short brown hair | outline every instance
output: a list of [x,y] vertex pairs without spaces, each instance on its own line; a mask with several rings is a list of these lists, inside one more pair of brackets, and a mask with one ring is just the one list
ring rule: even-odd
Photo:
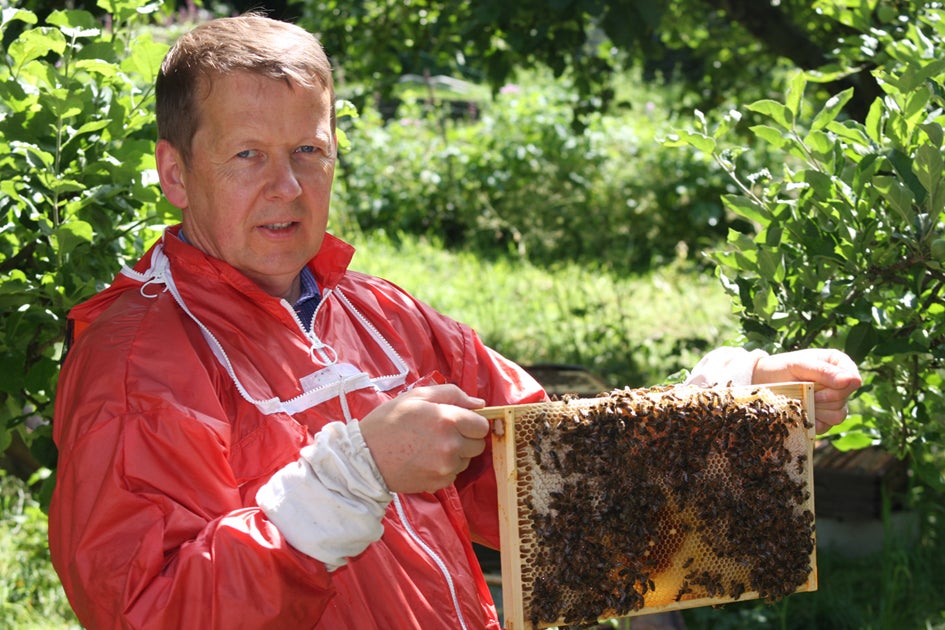
[[180,37],[165,56],[156,80],[156,114],[159,138],[165,139],[181,152],[185,161],[189,161],[192,149],[192,140],[200,122],[198,100],[201,91],[208,95],[214,78],[234,72],[248,72],[307,88],[319,86],[330,91],[332,128],[335,124],[334,89],[330,63],[320,43],[314,36],[297,25],[272,19],[258,14],[248,14],[243,16],[215,19],[201,25]]

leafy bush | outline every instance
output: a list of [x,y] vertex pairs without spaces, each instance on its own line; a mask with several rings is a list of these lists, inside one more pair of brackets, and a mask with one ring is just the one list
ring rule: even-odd
[[104,29],[87,11],[52,11],[40,27],[35,13],[23,9],[3,8],[0,34],[12,36],[0,62],[0,327],[0,453],[15,439],[31,443],[39,464],[54,468],[55,458],[48,427],[65,330],[65,314],[74,304],[89,297],[114,276],[123,260],[142,249],[149,224],[163,222],[169,206],[159,204],[159,190],[154,186],[152,92],[154,74],[166,47],[137,32],[151,7],[142,0],[100,0],[111,15],[112,29]]
[[713,155],[739,185],[740,193],[724,197],[728,208],[758,225],[757,235],[730,234],[728,250],[715,255],[722,281],[740,306],[743,329],[751,343],[779,350],[821,344],[843,348],[863,367],[865,383],[852,416],[836,431],[844,436],[836,445],[848,448],[879,442],[903,457],[910,456],[920,478],[937,489],[945,489],[945,396],[945,181],[943,175],[945,64],[940,52],[945,44],[945,10],[929,7],[897,37],[875,28],[867,36],[885,61],[875,72],[885,94],[874,102],[865,121],[844,120],[837,115],[851,95],[849,90],[833,95],[818,111],[806,112],[802,98],[808,81],[826,78],[818,74],[799,74],[792,79],[785,103],[764,99],[747,107],[766,121],[751,128],[758,140],[784,152],[784,168],[747,172],[737,162],[745,148],[724,148],[720,141],[741,115],[735,111],[713,128],[703,117],[697,130],[684,133],[669,144],[688,144]]
[[564,260],[601,264],[618,271],[639,271],[675,258],[681,242],[683,251],[694,251],[722,240],[733,216],[720,205],[719,196],[730,184],[723,171],[709,159],[662,150],[653,137],[668,124],[660,105],[641,97],[630,112],[619,116],[592,115],[583,135],[571,129],[572,94],[549,78],[538,87],[512,86],[493,103],[481,106],[482,116],[474,121],[447,119],[436,106],[403,105],[396,120],[383,124],[379,115],[367,108],[348,130],[354,148],[343,157],[336,187],[336,207],[345,211],[364,231],[382,229],[393,235],[407,233],[442,238],[447,247],[461,245],[487,255],[511,253],[542,265]]

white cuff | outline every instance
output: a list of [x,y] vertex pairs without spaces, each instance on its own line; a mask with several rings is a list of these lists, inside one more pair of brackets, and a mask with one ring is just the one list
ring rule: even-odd
[[685,384],[690,385],[705,386],[728,385],[730,382],[732,386],[748,385],[752,383],[754,368],[759,359],[768,355],[764,350],[754,350],[750,352],[741,347],[721,347],[705,355],[693,369]]
[[313,443],[301,449],[299,459],[280,469],[257,491],[256,503],[294,548],[322,562],[332,571],[345,564],[346,558],[356,556],[372,543],[380,539],[383,533],[382,518],[392,498],[363,439],[357,420],[346,423],[338,421],[327,424],[316,436]]

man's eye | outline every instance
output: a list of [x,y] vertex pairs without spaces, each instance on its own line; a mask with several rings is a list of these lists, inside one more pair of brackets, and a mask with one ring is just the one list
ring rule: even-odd
[[318,150],[315,146],[311,145],[305,145],[298,147],[297,152],[304,153],[314,153]]
[[239,152],[236,155],[236,157],[241,158],[252,158],[258,153],[254,150],[247,149]]

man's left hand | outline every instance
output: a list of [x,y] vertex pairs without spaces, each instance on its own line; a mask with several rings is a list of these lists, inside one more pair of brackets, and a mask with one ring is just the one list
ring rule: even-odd
[[846,419],[848,411],[847,403],[851,394],[862,385],[862,379],[855,363],[842,351],[831,349],[807,349],[766,356],[758,360],[753,373],[753,383],[759,384],[794,381],[805,381],[814,383],[815,397],[816,433],[822,433]]

